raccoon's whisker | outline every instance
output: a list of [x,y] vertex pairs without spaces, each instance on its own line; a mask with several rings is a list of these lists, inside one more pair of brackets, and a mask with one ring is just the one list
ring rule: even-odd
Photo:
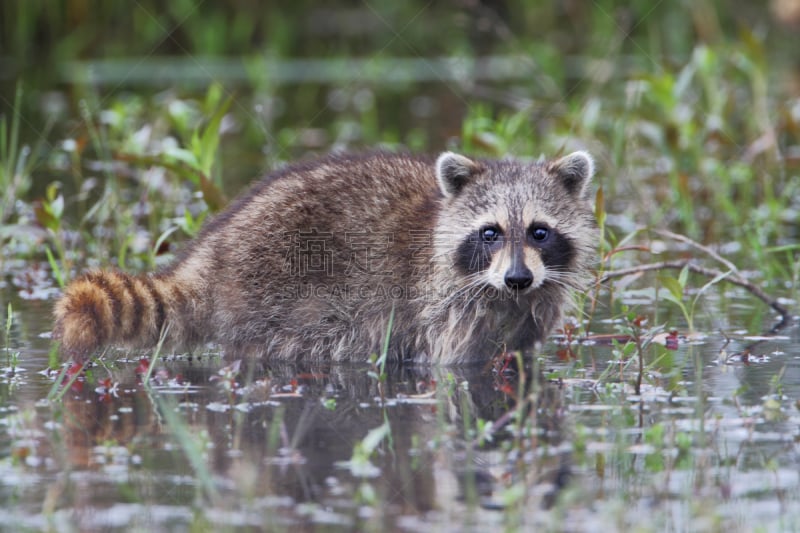
[[579,284],[576,280],[565,278],[561,278],[553,276],[549,276],[547,281],[565,288],[578,290],[581,288]]
[[473,287],[482,283],[483,283],[483,273],[476,273],[470,274],[462,278],[462,282],[455,291],[451,293],[443,303],[448,302],[458,297],[463,293],[469,290]]
[[586,279],[569,272],[551,270],[548,271],[547,280],[569,289],[581,290],[585,289]]
[[[448,308],[455,307],[460,309],[459,315],[457,316],[456,321],[460,321],[463,317],[470,309],[472,302],[476,300],[483,290],[481,286],[485,285],[485,281],[480,273],[475,273],[466,278],[468,282],[461,286],[438,305],[437,306],[441,313],[447,312]],[[471,297],[463,301],[459,301],[456,306],[451,305],[467,294]],[[481,289],[476,288],[481,287]]]

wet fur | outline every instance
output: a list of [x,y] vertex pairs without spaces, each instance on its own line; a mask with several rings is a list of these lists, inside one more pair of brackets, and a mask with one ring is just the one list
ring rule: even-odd
[[[591,158],[580,152],[550,163],[522,163],[509,160],[474,160],[447,152],[438,159],[379,153],[359,156],[336,155],[290,166],[262,180],[202,230],[170,267],[157,273],[137,276],[111,271],[90,272],[69,285],[56,306],[54,336],[61,341],[63,355],[82,360],[108,344],[142,348],[154,347],[163,333],[168,347],[184,349],[216,341],[231,356],[247,355],[287,361],[364,361],[380,351],[393,312],[390,352],[396,358],[443,365],[483,362],[502,350],[528,349],[544,339],[559,320],[570,289],[580,287],[589,270],[596,240],[596,229],[586,191],[593,172]],[[486,224],[495,224],[503,230],[502,245],[486,248],[479,242],[473,268],[463,267],[465,251]],[[510,266],[524,264],[533,276],[533,285],[525,291],[509,290],[502,281]],[[299,247],[315,244],[323,247],[324,264],[307,266]],[[552,247],[531,240],[529,231],[533,222],[551,228]]]

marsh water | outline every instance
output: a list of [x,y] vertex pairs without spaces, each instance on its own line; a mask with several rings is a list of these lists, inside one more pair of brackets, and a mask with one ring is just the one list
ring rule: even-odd
[[[246,1],[223,4],[175,2],[166,14],[157,2],[137,1],[135,11],[66,0],[67,23],[38,1],[0,7],[0,171],[6,171],[0,213],[0,339],[0,530],[99,531],[748,531],[800,531],[800,328],[797,303],[800,251],[800,96],[793,0],[764,3],[669,3],[599,0],[589,8],[576,3],[457,2],[457,13],[449,3],[372,3],[328,9],[306,1],[278,13]],[[221,356],[214,345],[193,354],[110,351],[84,368],[60,360],[49,336],[59,277],[97,266],[145,272],[165,264],[197,230],[201,220],[259,176],[288,162],[331,150],[358,150],[377,147],[433,152],[454,148],[500,158],[511,153],[532,159],[574,146],[596,154],[604,233],[599,270],[688,258],[724,269],[708,275],[637,271],[593,286],[541,350],[519,357],[512,353],[469,368],[362,365],[280,365]],[[744,286],[748,281],[788,311],[784,320]],[[202,135],[208,122],[216,125],[220,138]],[[692,239],[665,237],[659,230],[687,233]]]
[[[23,300],[6,286],[15,313],[9,347],[20,354],[13,368],[6,368],[0,386],[0,471],[1,526],[6,530],[45,529],[61,531],[253,529],[462,530],[512,529],[589,530],[625,529],[750,531],[755,525],[767,532],[800,528],[800,466],[798,444],[800,421],[800,329],[794,323],[764,338],[739,333],[679,336],[678,344],[658,351],[659,363],[650,360],[640,395],[633,390],[636,365],[620,359],[612,344],[603,341],[567,343],[558,336],[520,369],[501,368],[506,362],[475,368],[374,368],[367,365],[276,366],[232,363],[216,354],[150,356],[115,353],[79,374],[49,362],[50,300]],[[731,297],[731,307],[754,305],[744,294]]]

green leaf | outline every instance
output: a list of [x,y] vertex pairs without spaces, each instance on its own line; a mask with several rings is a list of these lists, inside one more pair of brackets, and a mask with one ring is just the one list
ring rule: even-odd
[[166,230],[159,236],[150,252],[151,254],[151,262],[155,265],[155,259],[159,250],[160,250],[163,244],[170,235],[179,229],[179,226],[175,225],[170,227]]
[[219,133],[221,122],[230,106],[233,100],[232,95],[220,106],[212,116],[202,133],[192,138],[192,150],[197,158],[200,170],[205,174],[209,175],[216,157],[220,138]]
[[604,195],[602,185],[597,190],[595,201],[595,217],[600,228],[604,227],[605,223],[606,214],[604,202]]
[[61,219],[63,213],[64,207],[64,197],[60,194],[53,199],[53,200],[49,205],[49,210],[52,215],[57,219]]
[[56,259],[51,250],[49,246],[45,246],[45,251],[48,261],[50,267],[57,282],[59,287],[63,289],[66,285],[64,277]]
[[790,251],[800,250],[800,243],[796,244],[787,244],[778,246],[770,247],[765,247],[764,250],[765,253],[777,253],[781,252]]
[[688,279],[689,268],[686,264],[681,271],[679,275],[678,280],[682,289],[686,287]]
[[219,212],[227,204],[227,200],[220,187],[219,187],[209,179],[205,173],[199,173],[199,184],[204,200],[208,206],[210,211],[215,212]]
[[42,226],[54,232],[57,232],[60,226],[59,221],[51,212],[49,204],[44,199],[33,204],[34,215],[38,223]]
[[215,82],[210,85],[206,93],[204,104],[204,111],[210,114],[213,110],[218,108],[224,92],[223,87],[220,83]]
[[719,274],[700,288],[698,292],[696,297],[703,293],[710,287],[718,283],[733,274],[732,270]]
[[[194,169],[197,169],[200,165],[200,163],[194,152],[183,148],[175,147],[171,147],[163,151],[167,159],[167,164],[176,161],[185,163]],[[192,179],[192,181],[196,183],[198,181],[194,172],[186,172],[182,174]]]
[[7,312],[6,329],[5,327],[6,333],[6,342],[8,345],[8,339],[10,335],[11,328],[13,321],[13,311],[12,304],[10,301],[7,306]]
[[664,445],[664,439],[665,429],[664,425],[660,423],[657,423],[649,428],[645,429],[644,434],[644,441],[658,448]]
[[684,285],[678,280],[670,276],[665,275],[661,275],[658,279],[661,284],[669,291],[670,296],[672,296],[673,301],[681,302],[683,297],[683,291]]
[[635,353],[637,347],[635,343],[631,342],[627,342],[622,348],[622,352],[623,356],[627,359]]
[[661,452],[654,452],[656,453],[646,454],[644,462],[646,467],[648,471],[653,472],[662,472],[665,467],[664,460],[663,456]]
[[676,304],[682,308],[684,307],[684,303],[681,298],[676,298],[672,293],[668,291],[664,292],[665,291],[659,291],[659,297]]
[[684,451],[690,451],[692,444],[692,437],[689,433],[685,432],[680,432],[675,435],[675,443],[679,450]]
[[325,409],[333,411],[336,410],[337,405],[337,401],[336,398],[326,398],[322,400],[322,403]]

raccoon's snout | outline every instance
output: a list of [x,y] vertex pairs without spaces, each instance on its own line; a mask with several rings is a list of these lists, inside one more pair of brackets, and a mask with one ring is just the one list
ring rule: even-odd
[[518,268],[507,272],[504,278],[504,282],[509,289],[516,290],[523,290],[531,286],[533,282],[533,273],[528,268],[523,266],[523,268]]

